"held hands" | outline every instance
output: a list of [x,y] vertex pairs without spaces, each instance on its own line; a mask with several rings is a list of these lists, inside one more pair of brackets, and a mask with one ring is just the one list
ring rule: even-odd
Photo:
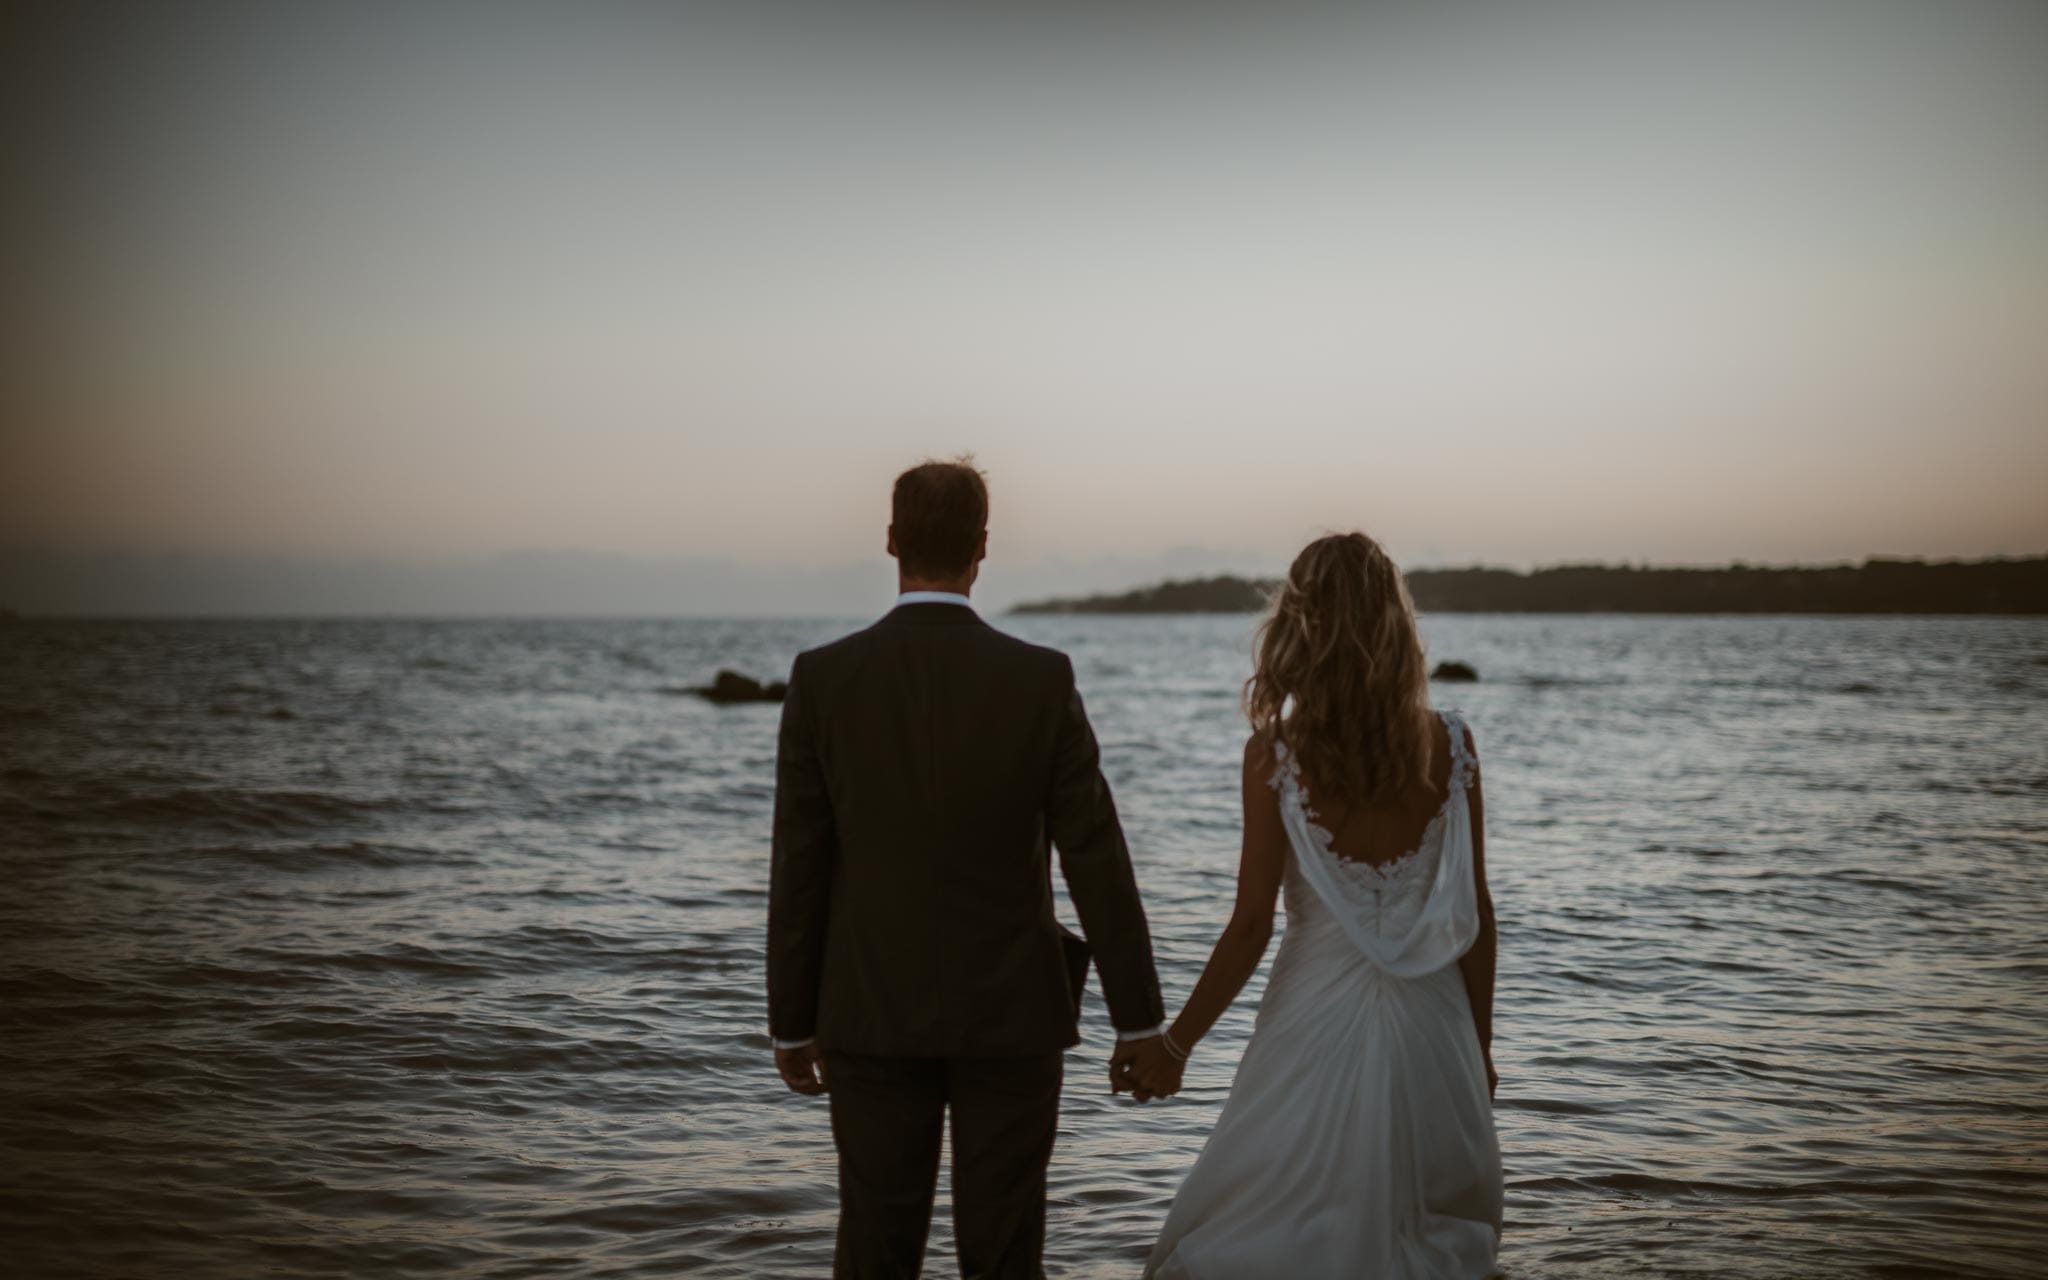
[[1498,1081],[1498,1075],[1491,1056],[1490,1046],[1484,1046],[1483,1052],[1485,1071],[1490,1101],[1495,1098]]
[[829,1091],[825,1078],[821,1053],[815,1042],[792,1049],[776,1049],[774,1054],[776,1067],[783,1080],[793,1092],[809,1096],[823,1095]]
[[1110,1064],[1112,1093],[1131,1092],[1135,1101],[1142,1103],[1157,1097],[1171,1096],[1181,1089],[1183,1061],[1169,1052],[1161,1035],[1138,1040],[1120,1041],[1113,1052]]

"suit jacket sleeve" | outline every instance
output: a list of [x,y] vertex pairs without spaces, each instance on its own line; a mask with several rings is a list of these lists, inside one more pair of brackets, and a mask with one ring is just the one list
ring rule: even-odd
[[1063,658],[1064,697],[1048,805],[1049,828],[1084,935],[1092,951],[1114,1027],[1121,1031],[1149,1030],[1165,1021],[1146,920],[1127,848],[1109,788],[1099,766],[1099,749],[1074,682],[1071,660]]
[[832,877],[836,858],[836,828],[829,793],[819,759],[810,710],[810,691],[801,654],[793,667],[783,706],[779,736],[772,834],[767,955],[771,1036],[779,1040],[800,1040],[815,1035]]

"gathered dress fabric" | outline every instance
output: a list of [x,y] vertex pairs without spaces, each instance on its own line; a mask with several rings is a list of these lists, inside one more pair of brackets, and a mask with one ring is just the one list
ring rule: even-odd
[[1281,745],[1273,777],[1290,848],[1283,886],[1286,926],[1246,1050],[1217,1124],[1172,1204],[1144,1273],[1159,1280],[1223,1280],[1283,1276],[1298,1280],[1458,1280],[1495,1276],[1502,1219],[1502,1165],[1480,1045],[1458,961],[1480,933],[1468,789],[1477,766],[1456,712],[1439,712],[1449,732],[1451,768],[1446,798],[1414,851],[1377,866],[1339,857],[1306,802],[1297,763]]

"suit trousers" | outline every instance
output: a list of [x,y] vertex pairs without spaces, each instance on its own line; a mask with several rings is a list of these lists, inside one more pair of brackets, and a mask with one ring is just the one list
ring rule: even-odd
[[1046,1172],[1056,1136],[1064,1052],[1010,1058],[905,1057],[842,1053],[823,1052],[833,1134],[839,1157],[840,1208],[834,1275],[845,1280],[909,1280],[921,1272],[937,1178],[944,1113],[951,1107],[953,1203],[956,1245],[961,1274],[971,1280],[1039,1280],[1044,1237]]

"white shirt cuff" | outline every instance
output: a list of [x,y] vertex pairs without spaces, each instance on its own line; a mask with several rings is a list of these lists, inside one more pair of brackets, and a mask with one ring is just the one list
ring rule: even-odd
[[786,1041],[771,1037],[772,1046],[778,1050],[791,1050],[807,1046],[815,1042],[815,1037],[809,1037],[797,1040]]
[[1146,1039],[1161,1035],[1166,1028],[1166,1024],[1162,1023],[1157,1027],[1147,1030],[1125,1031],[1119,1030],[1116,1034],[1119,1041],[1139,1040]]

